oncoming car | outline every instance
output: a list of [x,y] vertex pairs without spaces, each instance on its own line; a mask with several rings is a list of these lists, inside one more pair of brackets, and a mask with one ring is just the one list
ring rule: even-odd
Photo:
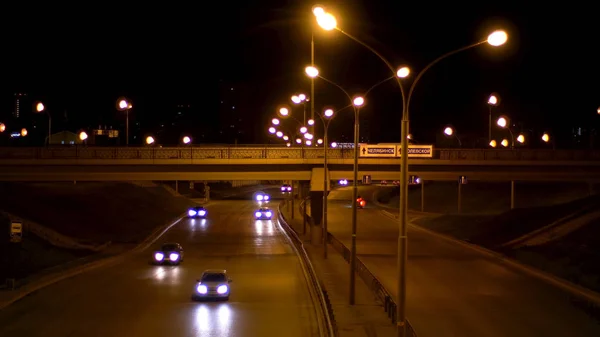
[[256,194],[255,199],[259,202],[268,202],[270,200],[270,196],[268,194],[260,193],[258,194]]
[[281,187],[281,192],[285,193],[288,192],[292,192],[292,186],[288,184],[283,184]]
[[172,264],[179,265],[183,260],[184,256],[184,252],[182,246],[178,243],[164,243],[159,250],[155,251],[152,257],[154,263],[159,264]]
[[255,216],[256,220],[271,220],[273,215],[273,214],[272,210],[266,207],[261,207],[255,212]]
[[188,216],[194,218],[206,218],[208,212],[207,211],[204,207],[198,206],[197,207],[193,207],[188,210]]
[[230,284],[232,281],[228,276],[226,270],[218,269],[210,269],[204,271],[200,279],[196,280],[196,284],[192,296],[192,300],[196,300],[212,298],[228,300],[230,295]]

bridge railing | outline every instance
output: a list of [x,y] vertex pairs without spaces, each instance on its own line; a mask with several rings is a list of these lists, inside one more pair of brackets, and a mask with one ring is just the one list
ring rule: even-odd
[[[150,160],[189,159],[187,160],[212,159],[315,159],[324,158],[324,148],[299,148],[277,147],[257,145],[251,146],[214,146],[204,145],[189,147],[92,147],[82,146],[37,148],[29,147],[18,148],[6,147],[0,148],[0,159],[78,159],[139,160],[143,159]],[[528,161],[568,161],[572,160],[591,161],[589,160],[600,161],[600,151],[573,150],[507,149],[433,149],[432,159],[453,160],[478,160],[511,161],[519,160]],[[353,159],[353,149],[329,149],[327,154],[330,159]]]

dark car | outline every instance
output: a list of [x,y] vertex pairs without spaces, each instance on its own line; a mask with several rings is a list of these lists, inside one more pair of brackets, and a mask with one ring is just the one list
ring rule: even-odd
[[184,256],[184,251],[182,247],[179,243],[164,243],[160,248],[160,249],[154,252],[152,257],[155,264],[173,264],[177,265],[183,262]]
[[281,192],[285,193],[290,192],[292,192],[292,186],[288,184],[283,184],[281,187]]
[[256,220],[271,220],[273,215],[273,211],[270,208],[266,207],[261,207],[255,212],[255,216]]
[[206,218],[206,217],[208,213],[207,211],[204,207],[200,206],[196,206],[198,207],[193,207],[188,210],[188,217],[197,218]]
[[218,269],[210,269],[204,271],[200,279],[196,280],[196,284],[192,296],[192,300],[198,300],[211,298],[218,299],[228,300],[230,295],[230,283],[233,281],[229,278],[226,270]]

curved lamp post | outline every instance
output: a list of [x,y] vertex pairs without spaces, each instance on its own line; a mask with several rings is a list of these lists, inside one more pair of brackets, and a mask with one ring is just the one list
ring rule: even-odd
[[36,113],[46,113],[48,117],[48,130],[47,145],[50,145],[51,133],[51,124],[52,126],[51,116],[48,111],[47,111],[45,106],[42,102],[38,101],[39,102],[35,102],[34,109]]
[[120,111],[125,111],[126,113],[126,146],[130,145],[129,144],[129,111],[132,107],[132,105],[130,101],[124,97],[122,97],[117,100],[117,110]]
[[488,141],[492,141],[492,135],[491,137],[492,131],[492,109],[493,107],[497,107],[500,103],[500,96],[496,93],[492,93],[488,98],[487,105],[488,103],[489,109],[489,115],[488,136]]
[[462,148],[462,143],[460,139],[456,133],[453,127],[449,126],[447,126],[444,130],[444,134],[449,137],[450,137],[454,136],[457,140],[460,148],[461,146]]
[[[507,42],[508,35],[503,31],[496,31],[489,35],[487,39],[449,52],[435,59],[419,72],[409,88],[408,95],[405,95],[403,86],[400,77],[395,77],[400,90],[403,101],[401,129],[401,163],[400,196],[398,251],[398,292],[397,323],[399,336],[405,336],[406,332],[406,277],[407,251],[408,198],[408,139],[403,135],[408,135],[409,131],[409,115],[410,101],[416,85],[425,72],[440,61],[452,55],[487,43],[493,46],[500,46]],[[325,30],[331,30],[335,29],[366,48],[378,57],[389,69],[392,73],[397,75],[397,72],[388,60],[370,46],[357,38],[337,27],[337,19],[331,14],[324,9],[323,12],[316,13],[315,16],[318,24]],[[354,296],[351,292],[351,304],[354,304]],[[409,76],[407,72],[403,72],[403,75]]]

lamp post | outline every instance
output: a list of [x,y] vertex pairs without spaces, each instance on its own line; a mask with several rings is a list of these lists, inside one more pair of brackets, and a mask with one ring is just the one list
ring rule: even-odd
[[450,126],[449,126],[444,129],[444,134],[449,137],[454,136],[457,140],[460,148],[461,146],[462,148],[462,144],[460,139],[456,134],[454,128]]
[[305,125],[306,125],[307,120],[306,115],[306,102],[311,101],[305,94],[300,94],[296,95],[293,95],[291,98],[292,102],[296,104],[302,104],[303,106],[303,119],[302,124]]
[[357,208],[356,201],[358,194],[357,188],[358,172],[358,163],[359,151],[358,147],[359,137],[359,114],[360,108],[365,102],[364,98],[360,96],[353,97],[343,88],[339,85],[319,75],[319,70],[313,66],[305,67],[305,71],[308,76],[314,78],[318,77],[323,80],[333,85],[342,91],[347,96],[354,111],[354,134],[353,183],[352,216],[351,256],[350,261],[350,279],[349,302],[352,306],[355,302],[355,282],[356,248],[357,218]]
[[85,143],[88,138],[88,136],[86,132],[82,131],[79,134],[79,138],[82,142],[82,143],[86,144]]
[[132,107],[132,105],[130,101],[123,97],[122,97],[117,100],[117,110],[126,112],[126,146],[130,145],[129,144],[129,111]]
[[45,112],[47,114],[48,118],[48,130],[47,145],[50,145],[51,133],[51,116],[47,110],[46,111],[45,105],[41,102],[36,102],[35,107],[35,112],[37,113],[41,113]]
[[500,103],[500,98],[498,94],[494,93],[492,93],[489,97],[487,103],[489,107],[488,130],[488,142],[491,142],[492,138],[492,109],[493,107],[497,107]]
[[487,43],[493,46],[499,46],[503,44],[507,41],[507,34],[503,31],[496,31],[489,35],[487,39],[449,52],[435,59],[430,63],[416,76],[409,89],[407,97],[400,79],[410,75],[407,67],[402,72],[396,71],[392,65],[383,56],[370,46],[348,33],[338,28],[335,16],[325,11],[315,15],[318,24],[325,30],[331,30],[335,29],[366,48],[378,57],[389,69],[392,73],[397,75],[396,80],[400,90],[403,101],[401,129],[401,168],[400,191],[399,225],[398,248],[398,281],[397,330],[398,336],[405,336],[406,332],[406,280],[407,246],[408,202],[408,138],[405,136],[409,134],[409,114],[410,100],[415,87],[420,79],[426,71],[443,59],[455,54]]
[[317,144],[323,144],[324,152],[324,173],[323,200],[323,240],[324,258],[327,259],[328,231],[327,219],[328,215],[327,211],[328,201],[329,180],[328,175],[328,128],[331,121],[335,116],[333,109],[327,109],[321,114],[317,114],[321,120],[323,124],[324,131],[324,135],[323,139],[318,139]]

